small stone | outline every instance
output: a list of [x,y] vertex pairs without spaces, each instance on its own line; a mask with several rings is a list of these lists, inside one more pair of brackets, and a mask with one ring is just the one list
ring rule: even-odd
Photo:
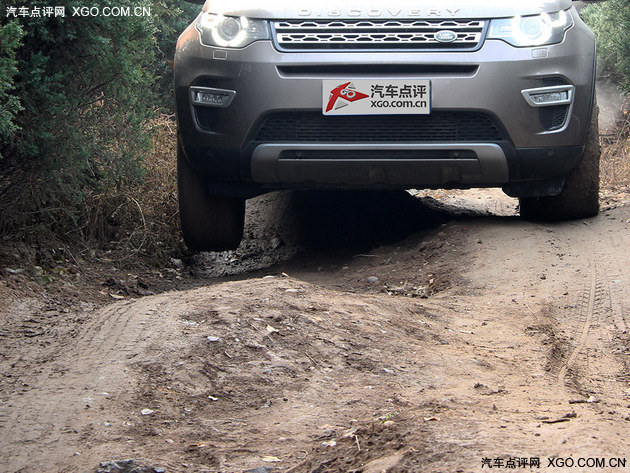
[[208,336],[207,338],[209,342],[215,343],[220,341],[220,338],[218,337],[212,336]]
[[180,259],[175,258],[171,258],[171,262],[174,267],[178,270],[183,270],[184,268],[184,264],[182,260]]
[[161,467],[155,468],[135,464],[133,459],[128,460],[123,460],[103,462],[100,463],[100,467],[96,473],[151,473],[160,472],[165,473],[166,470],[163,467],[160,471]]
[[379,282],[379,278],[375,276],[371,276],[367,278],[367,282],[371,284],[375,284],[375,283]]
[[145,416],[150,415],[154,413],[154,411],[150,409],[143,409],[141,412],[142,415]]

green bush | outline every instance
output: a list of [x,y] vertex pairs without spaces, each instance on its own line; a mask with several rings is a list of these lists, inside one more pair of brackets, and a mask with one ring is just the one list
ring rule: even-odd
[[89,5],[81,0],[40,0],[27,8],[65,6],[65,16],[14,17],[8,13],[11,7],[19,8],[32,3],[19,0],[7,0],[0,11],[0,202],[0,235],[32,234],[35,229],[63,235],[82,227],[85,196],[106,192],[120,192],[142,181],[143,159],[150,151],[151,141],[150,119],[169,103],[172,77],[168,59],[180,30],[193,19],[199,7],[187,8],[187,15],[178,6],[180,0],[94,0],[88,7],[151,8],[151,16],[75,16],[72,9]]
[[13,94],[14,82],[14,78],[18,71],[16,65],[15,52],[19,45],[24,32],[16,21],[4,25],[0,25],[0,133],[0,142],[11,139],[17,128],[14,122],[15,114],[21,110],[19,98]]
[[619,84],[625,92],[630,92],[630,3],[626,0],[609,0],[600,4],[591,4],[582,11],[582,15],[587,23],[596,33],[598,37],[598,55],[600,74],[610,78]]
[[201,10],[201,5],[188,3],[183,0],[153,0],[152,15],[156,29],[155,37],[158,54],[156,68],[158,76],[158,87],[160,104],[168,111],[174,112],[173,79],[172,62],[174,55],[177,37],[195,18]]

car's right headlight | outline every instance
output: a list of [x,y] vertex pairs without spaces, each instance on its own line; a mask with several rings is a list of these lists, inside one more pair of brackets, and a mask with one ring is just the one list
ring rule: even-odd
[[196,23],[196,27],[200,34],[202,44],[209,46],[215,46],[229,48],[242,48],[258,40],[271,39],[269,27],[267,21],[250,19],[243,17],[233,17],[214,14],[207,12],[203,12],[200,16]]
[[562,42],[566,31],[573,26],[573,19],[569,11],[560,11],[551,13],[543,13],[538,15],[522,16],[510,18],[492,20],[490,26],[488,37],[490,39],[499,39],[505,41],[514,46],[519,47],[530,47],[556,44]]

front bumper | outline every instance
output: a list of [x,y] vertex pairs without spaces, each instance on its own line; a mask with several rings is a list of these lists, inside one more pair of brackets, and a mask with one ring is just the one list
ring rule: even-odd
[[[201,46],[196,29],[190,27],[181,35],[175,60],[175,88],[180,138],[185,152],[193,165],[211,181],[228,181],[253,184],[263,188],[288,187],[450,187],[503,186],[522,181],[542,181],[564,177],[577,162],[586,139],[591,112],[594,83],[595,48],[592,34],[578,21],[561,44],[537,48],[514,48],[501,41],[489,40],[476,52],[319,52],[283,53],[276,51],[271,43],[260,41],[238,51]],[[261,127],[267,118],[282,113],[321,114],[323,79],[379,78],[429,78],[432,87],[432,117],[444,113],[474,113],[491,119],[499,133],[493,136],[442,141],[439,135],[417,139],[412,137],[402,138],[395,132],[370,142],[334,135],[309,141],[308,137],[258,140]],[[560,85],[572,86],[572,102],[557,107],[553,113],[528,103],[522,91]],[[191,85],[235,92],[228,107],[208,107],[193,105],[190,92]],[[391,117],[383,116],[378,118],[385,125]]]
[[459,184],[506,183],[509,175],[505,155],[501,147],[495,144],[471,143],[459,143],[455,146],[451,144],[418,144],[414,145],[400,144],[389,145],[381,144],[322,144],[318,145],[300,144],[261,144],[254,149],[251,163],[252,175],[254,182],[271,183],[309,183],[332,187],[343,187],[350,184],[355,187],[386,186],[391,183],[404,187],[413,187],[420,183],[426,187],[447,187]]

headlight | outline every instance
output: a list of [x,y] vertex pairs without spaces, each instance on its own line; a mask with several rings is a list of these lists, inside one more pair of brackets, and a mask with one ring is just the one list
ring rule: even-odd
[[243,17],[230,17],[204,12],[199,18],[196,24],[196,28],[200,33],[202,45],[234,48],[241,48],[246,46],[257,40],[270,39],[269,27],[266,21],[262,20],[254,20]]
[[532,16],[520,16],[511,18],[492,20],[490,26],[488,37],[490,39],[501,39],[516,47],[527,47],[547,45],[559,43],[563,41],[565,32],[574,24],[571,14],[567,11],[560,11],[553,13],[544,13]]

